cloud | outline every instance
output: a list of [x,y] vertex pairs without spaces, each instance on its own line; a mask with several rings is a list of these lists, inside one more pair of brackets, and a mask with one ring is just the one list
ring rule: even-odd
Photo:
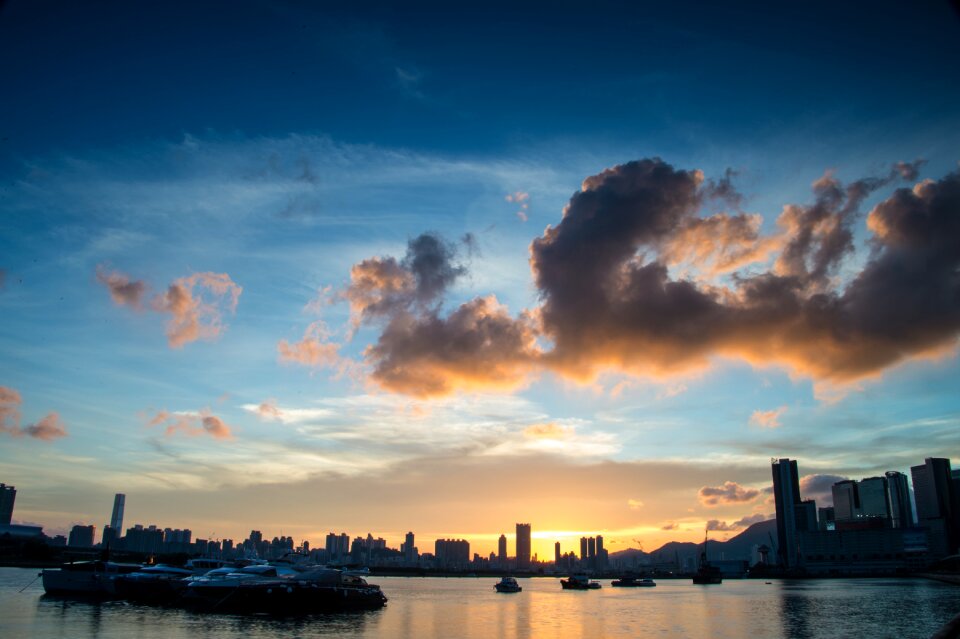
[[772,410],[754,410],[749,421],[750,424],[761,428],[778,428],[782,425],[779,420],[781,415],[788,409],[785,405]]
[[303,338],[299,341],[291,344],[286,340],[280,340],[277,345],[279,359],[284,362],[291,362],[310,367],[329,367],[339,365],[342,361],[339,352],[339,344],[328,341],[330,335],[324,323],[319,320],[310,324],[305,331]]
[[230,427],[220,418],[210,413],[209,409],[204,409],[198,412],[169,412],[165,410],[160,411],[148,421],[148,427],[165,426],[165,435],[169,437],[181,433],[189,437],[195,437],[207,434],[217,439],[232,439],[233,435]]
[[721,531],[728,532],[735,531],[749,527],[749,526],[772,518],[770,516],[762,514],[756,514],[743,517],[743,518],[732,523],[728,523],[724,521],[713,519],[708,521],[706,527],[708,531]]
[[528,215],[530,199],[529,193],[522,191],[517,191],[505,196],[505,200],[508,202],[519,204],[519,209],[516,213],[517,217],[523,222],[528,222]]
[[627,500],[627,504],[630,509],[636,510],[644,507],[644,502],[632,498]]
[[139,280],[130,281],[129,276],[118,271],[107,272],[102,265],[97,267],[96,275],[97,281],[106,286],[114,303],[120,306],[130,306],[139,310],[141,307],[143,298],[148,289],[147,283]]
[[679,525],[675,522],[668,522],[662,526],[661,526],[660,530],[665,531],[671,531],[679,529]]
[[27,425],[22,428],[23,433],[31,437],[45,441],[50,441],[67,436],[66,428],[57,412],[51,412],[36,423]]
[[[149,307],[156,312],[172,315],[165,330],[171,348],[179,348],[198,339],[213,340],[223,332],[222,316],[224,312],[235,313],[241,289],[226,273],[198,272],[186,277],[175,280],[164,293],[154,296]],[[138,310],[142,308],[142,301],[149,287],[141,280],[130,281],[129,276],[118,271],[108,272],[101,265],[97,270],[97,280],[109,290],[112,300],[118,305],[131,307]]]
[[[867,195],[912,171],[897,167],[884,177],[860,179],[845,186],[829,172],[813,184],[814,204],[784,206],[774,241],[754,235],[756,221],[743,217],[699,218],[697,214],[707,195],[700,171],[678,170],[658,158],[619,165],[587,179],[566,205],[562,221],[531,244],[531,264],[542,301],[540,316],[545,335],[555,346],[542,360],[551,368],[574,379],[589,380],[605,369],[647,376],[662,376],[707,367],[715,356],[740,358],[756,366],[777,365],[823,384],[842,384],[873,377],[899,362],[953,349],[960,326],[960,303],[955,276],[960,260],[956,211],[960,203],[960,173],[910,189],[900,189],[870,212],[866,224],[873,233],[873,250],[863,269],[843,282],[836,279],[843,260],[853,252],[851,228]],[[750,274],[738,273],[721,285],[670,277],[678,240],[704,225],[717,231],[695,235],[709,246],[687,250],[695,262],[705,262],[707,254],[719,264],[733,264],[743,256],[766,254],[773,244],[780,247],[770,270]]]
[[269,399],[256,406],[254,412],[263,419],[268,420],[281,420],[283,416],[283,412],[276,406],[276,400]]
[[226,273],[201,272],[177,280],[169,286],[166,292],[155,297],[152,304],[155,311],[172,314],[166,330],[169,345],[173,348],[179,348],[188,343],[201,339],[208,340],[218,338],[223,329],[222,314],[224,310],[234,314],[242,288],[235,284]]
[[827,474],[812,474],[801,477],[799,481],[801,494],[804,499],[812,499],[816,500],[819,506],[829,506],[833,504],[832,489],[833,484],[847,479],[847,477]]
[[52,441],[67,436],[66,428],[58,413],[52,411],[35,423],[20,426],[22,397],[17,390],[8,387],[0,386],[0,432],[4,432],[16,438],[26,436],[45,441]]
[[385,389],[420,397],[441,396],[460,390],[512,390],[523,386],[528,382],[539,355],[535,322],[527,313],[514,319],[493,295],[474,299],[461,305],[446,318],[433,311],[419,315],[403,312],[393,317],[375,344],[365,350],[365,359],[372,367],[371,379]]
[[761,493],[758,489],[746,488],[735,482],[727,481],[721,486],[715,487],[705,486],[700,489],[698,494],[701,503],[707,506],[715,506],[721,504],[742,503],[754,500]]

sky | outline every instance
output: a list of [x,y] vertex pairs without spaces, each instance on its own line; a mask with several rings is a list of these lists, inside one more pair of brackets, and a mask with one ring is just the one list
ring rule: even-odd
[[827,506],[832,481],[908,469],[930,455],[960,461],[960,165],[960,86],[953,80],[960,49],[960,19],[949,3],[550,3],[485,3],[123,2],[86,3],[13,0],[0,7],[0,480],[18,489],[14,520],[61,533],[78,523],[104,526],[116,492],[127,494],[126,523],[192,529],[195,537],[244,539],[251,529],[321,544],[328,531],[381,535],[394,547],[412,530],[423,553],[436,538],[465,537],[483,555],[518,522],[531,522],[539,556],[577,549],[579,536],[603,534],[609,551],[702,539],[705,526],[720,540],[772,515],[770,458],[798,459],[803,494]]

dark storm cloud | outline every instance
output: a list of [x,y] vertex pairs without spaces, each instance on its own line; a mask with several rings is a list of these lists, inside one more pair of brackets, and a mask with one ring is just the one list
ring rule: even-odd
[[832,505],[832,486],[836,483],[848,479],[842,476],[826,474],[814,474],[801,477],[799,482],[801,494],[804,499],[815,499],[819,505]]
[[702,504],[709,506],[713,506],[721,504],[740,503],[748,502],[753,500],[760,494],[760,490],[745,487],[735,482],[730,481],[726,481],[723,485],[714,487],[708,486],[704,486],[699,490],[698,495]]

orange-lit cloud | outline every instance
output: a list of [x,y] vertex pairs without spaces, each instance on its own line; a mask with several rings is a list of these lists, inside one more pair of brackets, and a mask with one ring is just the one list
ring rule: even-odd
[[339,354],[339,344],[328,341],[330,334],[323,322],[319,320],[309,324],[301,341],[291,343],[286,340],[280,340],[277,346],[280,361],[295,363],[310,367],[328,367],[338,365],[341,361]]
[[788,409],[785,405],[778,408],[770,410],[754,410],[749,420],[750,424],[762,428],[777,428],[781,426],[780,419],[781,415]]
[[139,310],[142,304],[142,300],[148,288],[145,282],[138,280],[131,281],[128,275],[117,271],[107,272],[103,266],[98,266],[96,274],[97,280],[107,288],[114,303],[120,306],[130,306]]
[[723,532],[735,531],[747,528],[753,524],[769,520],[773,517],[758,513],[759,514],[749,515],[731,523],[724,521],[713,519],[708,521],[706,528],[709,531],[725,531]]
[[373,366],[372,379],[385,389],[420,397],[440,396],[459,390],[513,390],[525,385],[535,367],[540,351],[536,341],[537,333],[533,319],[525,313],[514,319],[493,296],[474,299],[463,304],[446,318],[432,312],[419,315],[404,313],[394,316],[376,343],[365,350],[365,360]]
[[709,486],[705,486],[700,489],[698,495],[701,503],[707,506],[714,506],[722,504],[741,503],[751,501],[761,494],[759,490],[745,487],[735,482],[727,481],[721,486],[713,487]]
[[255,411],[262,419],[269,420],[278,420],[282,417],[283,413],[276,405],[276,400],[268,399],[257,406]]
[[[156,295],[151,302],[151,310],[172,315],[166,330],[169,345],[173,348],[180,348],[186,344],[201,339],[210,340],[218,338],[224,329],[222,318],[224,312],[235,313],[242,289],[225,273],[200,272],[175,280],[164,293]],[[128,306],[138,310],[142,308],[142,301],[148,289],[148,284],[138,280],[132,282],[128,276],[118,271],[108,272],[102,267],[97,268],[97,280],[109,290],[112,299],[117,305]]]
[[188,343],[201,339],[208,340],[218,338],[223,329],[222,320],[223,310],[234,314],[242,288],[235,284],[227,274],[223,273],[202,272],[178,279],[168,287],[166,292],[155,297],[152,304],[155,310],[173,315],[167,325],[168,344],[173,348],[179,348]]
[[52,411],[42,418],[38,422],[21,426],[20,421],[21,417],[20,410],[22,399],[18,391],[12,388],[0,386],[0,432],[6,433],[14,437],[26,436],[44,441],[52,441],[67,436],[66,428],[58,413]]
[[218,439],[233,439],[231,428],[220,418],[210,413],[209,409],[204,409],[197,413],[185,412],[174,413],[164,410],[159,412],[148,421],[148,426],[164,426],[165,435],[169,437],[179,433],[183,434],[189,437],[195,437],[206,434]]

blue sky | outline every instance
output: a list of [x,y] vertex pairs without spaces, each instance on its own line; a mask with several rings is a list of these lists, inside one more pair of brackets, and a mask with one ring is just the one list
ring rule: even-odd
[[[936,343],[909,344],[907,328],[898,357],[840,376],[844,359],[740,347],[747,338],[721,340],[698,364],[665,371],[642,363],[657,343],[617,364],[591,346],[570,356],[597,368],[585,377],[543,355],[578,334],[558,314],[530,333],[530,352],[498,351],[465,378],[469,357],[441,369],[450,391],[426,396],[379,376],[369,350],[395,322],[435,317],[445,329],[460,306],[495,297],[503,313],[484,309],[506,329],[522,331],[521,311],[540,313],[565,293],[535,279],[549,264],[531,253],[531,243],[562,223],[564,211],[590,175],[626,176],[630,162],[658,157],[696,184],[696,215],[756,218],[752,246],[790,236],[777,221],[786,205],[814,206],[813,183],[829,172],[840,189],[867,177],[881,178],[847,220],[852,246],[836,260],[825,290],[840,297],[880,249],[874,208],[926,178],[948,199],[960,147],[960,91],[952,81],[960,21],[947,3],[805,5],[799,7],[558,3],[548,9],[502,5],[389,7],[373,3],[348,9],[307,3],[104,3],[93,8],[67,2],[11,2],[0,9],[0,386],[9,391],[0,451],[0,479],[20,490],[15,518],[59,531],[73,523],[105,522],[113,492],[127,491],[129,522],[191,527],[200,534],[240,538],[253,526],[315,540],[329,529],[398,537],[411,528],[425,539],[462,534],[482,546],[529,519],[546,545],[584,531],[602,531],[615,540],[697,538],[706,520],[736,521],[773,512],[758,491],[768,484],[770,456],[799,458],[802,474],[866,475],[919,463],[925,455],[957,458],[960,415],[955,310],[920,296],[873,314],[880,323],[900,307],[915,324],[936,325]],[[413,282],[409,243],[428,232],[452,274],[437,297],[413,289],[375,289],[406,310],[356,315],[359,289],[350,269],[376,258]],[[706,274],[703,264],[669,260],[694,242],[672,236],[659,245],[637,247],[637,260],[669,262],[670,278],[736,292],[740,279],[777,269],[777,250],[734,271]],[[336,344],[336,358],[285,361],[278,346]],[[697,491],[729,481],[748,490],[719,505],[704,504]],[[392,371],[420,384],[430,372],[416,354]],[[739,199],[707,196],[729,168]],[[190,293],[196,314],[178,314],[170,285]],[[168,321],[199,321],[199,334],[172,337]],[[119,303],[106,282],[141,286]],[[891,165],[923,159],[914,173],[893,175]],[[520,477],[521,490],[503,483],[502,474]],[[619,325],[596,322],[602,338]],[[218,290],[206,273],[228,278]]]

